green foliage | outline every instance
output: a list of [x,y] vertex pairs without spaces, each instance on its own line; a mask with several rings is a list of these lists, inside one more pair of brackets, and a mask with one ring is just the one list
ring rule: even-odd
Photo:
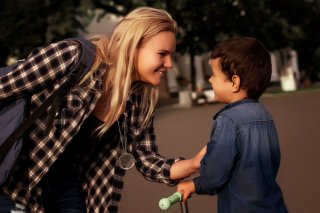
[[[283,0],[279,1],[269,0],[248,0],[244,1],[238,0],[221,0],[217,1],[205,0],[200,0],[196,1],[190,0],[177,0],[173,1],[165,0],[163,8],[169,11],[178,22],[180,29],[178,37],[179,41],[177,48],[178,51],[188,51],[191,55],[208,51],[218,42],[227,38],[238,35],[245,36],[253,36],[263,41],[270,51],[282,48],[289,47],[297,50],[299,58],[299,65],[301,70],[305,70],[309,76],[316,76],[315,72],[320,73],[320,62],[316,60],[318,56],[316,51],[320,48],[320,38],[315,31],[319,26],[320,20],[320,0]],[[157,1],[148,1],[150,6],[155,6]]]
[[100,9],[104,11],[100,16],[100,18],[101,18],[106,15],[111,13],[117,15],[124,15],[128,13],[128,12],[136,7],[144,5],[140,0],[114,0],[92,0],[93,4],[96,9]]
[[298,51],[300,68],[311,74],[320,70],[320,64],[318,60],[318,53],[320,45],[320,38],[315,32],[320,22],[320,0],[283,0],[279,1],[269,0],[221,0],[217,1],[207,0],[143,0],[81,0],[77,1],[71,0],[2,0],[0,11],[0,62],[2,66],[9,56],[25,57],[34,47],[67,37],[76,36],[80,31],[84,31],[94,16],[94,9],[99,9],[103,11],[100,18],[109,13],[124,15],[136,7],[141,6],[150,6],[167,10],[177,21],[179,27],[177,52],[189,52],[192,56],[199,53],[208,52],[217,42],[236,35],[253,36],[264,42],[269,50],[273,50],[290,46]]
[[92,10],[90,10],[90,3],[89,5],[84,1],[62,0],[2,0],[0,10],[0,47],[1,51],[0,58],[0,63],[2,66],[6,64],[8,57],[24,58],[29,54],[31,50],[38,46],[42,45],[61,39],[78,35],[79,31],[84,31],[86,26],[89,22],[93,15]]
[[46,30],[46,22],[44,19],[36,18],[36,16],[42,17],[45,16],[46,7],[43,1],[39,0],[30,0],[18,1],[4,0],[1,2],[0,17],[0,47],[1,51],[0,58],[1,64],[4,64],[8,56],[18,56],[23,55],[33,47],[39,45],[43,43]]

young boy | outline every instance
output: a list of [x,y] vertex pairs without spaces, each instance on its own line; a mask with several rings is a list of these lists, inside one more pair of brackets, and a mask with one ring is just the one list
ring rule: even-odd
[[280,187],[276,181],[280,160],[280,153],[276,128],[272,117],[258,100],[269,84],[271,73],[271,62],[269,52],[259,40],[249,37],[236,37],[220,43],[214,48],[211,57],[212,75],[209,80],[214,91],[216,101],[227,104],[214,116],[215,124],[210,137],[210,141],[207,145],[207,151],[201,162],[200,176],[190,181],[182,182],[177,186],[177,191],[182,192],[184,201],[193,193],[201,194],[218,195],[218,212],[243,212],[247,213],[254,212],[268,212],[272,213],[287,212]]

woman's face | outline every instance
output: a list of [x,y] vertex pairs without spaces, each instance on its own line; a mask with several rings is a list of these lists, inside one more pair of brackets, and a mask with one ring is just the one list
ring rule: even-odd
[[176,44],[176,39],[174,33],[168,31],[164,31],[152,37],[148,40],[139,48],[137,52],[136,71],[137,71],[139,80],[149,83],[155,86],[159,86],[162,79],[167,71],[172,68],[172,54],[174,53]]

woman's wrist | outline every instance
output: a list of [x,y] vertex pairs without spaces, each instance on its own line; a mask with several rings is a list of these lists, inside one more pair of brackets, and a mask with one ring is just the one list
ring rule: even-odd
[[193,164],[193,160],[191,159],[186,159],[174,163],[171,167],[170,172],[170,177],[172,180],[176,180],[181,179],[188,177],[194,173],[196,169]]

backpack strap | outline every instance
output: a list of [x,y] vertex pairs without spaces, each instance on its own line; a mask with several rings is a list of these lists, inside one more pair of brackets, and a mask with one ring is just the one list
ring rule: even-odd
[[69,75],[74,76],[69,79],[74,80],[75,81],[71,83],[79,83],[84,77],[93,65],[96,54],[96,48],[94,44],[90,41],[83,38],[72,38],[66,40],[71,40],[79,42],[82,50],[80,59],[78,61],[75,65],[71,68],[72,70]]
[[49,120],[47,126],[47,134],[52,129],[53,123],[55,115],[59,110],[60,106],[62,102],[62,99],[67,92],[74,86],[78,84],[84,77],[88,72],[92,66],[93,65],[96,53],[96,48],[94,44],[93,44],[88,40],[81,38],[72,38],[66,40],[73,40],[79,42],[82,49],[81,50],[81,55],[78,61],[75,65],[70,68],[72,70],[69,74],[68,77],[69,79],[59,88],[59,92],[55,95],[55,99],[53,101],[49,114]]
[[24,133],[31,125],[37,119],[52,105],[53,112],[50,112],[49,127],[49,131],[52,127],[55,114],[59,109],[61,102],[63,96],[76,84],[83,78],[90,69],[93,64],[96,53],[96,49],[94,44],[87,40],[80,38],[73,38],[70,40],[76,40],[81,44],[82,50],[80,58],[76,64],[70,69],[72,69],[69,75],[69,79],[47,99],[46,99],[44,103],[40,106],[14,131],[5,141],[0,147],[0,162],[2,161],[6,154],[17,140],[22,137]]

